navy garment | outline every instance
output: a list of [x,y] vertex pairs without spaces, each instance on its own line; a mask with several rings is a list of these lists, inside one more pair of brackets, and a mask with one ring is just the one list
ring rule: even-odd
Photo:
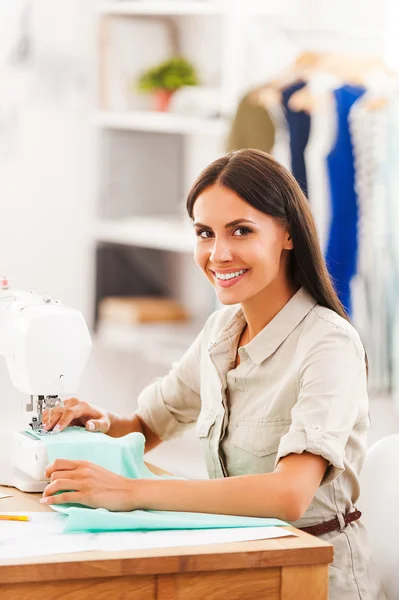
[[291,110],[288,106],[289,99],[297,91],[305,87],[306,83],[303,81],[299,81],[294,84],[282,90],[282,102],[289,129],[290,137],[291,167],[292,172],[306,196],[307,196],[307,182],[304,152],[309,139],[310,127],[310,115],[303,111],[296,112]]
[[353,149],[350,133],[348,118],[351,107],[364,93],[365,88],[346,85],[334,91],[337,115],[337,132],[335,145],[327,157],[327,164],[329,179],[331,203],[331,221],[326,254],[326,262],[336,290],[341,301],[350,316],[352,311],[350,289],[350,282],[356,271],[358,246],[357,241],[358,207],[357,195],[355,189],[355,173]]

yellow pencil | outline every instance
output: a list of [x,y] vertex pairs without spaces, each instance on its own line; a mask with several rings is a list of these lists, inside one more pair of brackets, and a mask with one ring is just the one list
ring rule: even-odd
[[21,515],[0,515],[0,520],[17,521],[30,521],[29,516]]

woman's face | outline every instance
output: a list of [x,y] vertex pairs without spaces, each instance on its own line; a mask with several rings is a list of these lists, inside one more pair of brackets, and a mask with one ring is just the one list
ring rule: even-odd
[[214,287],[220,302],[227,305],[245,302],[261,293],[273,283],[288,279],[288,251],[292,249],[292,242],[285,226],[276,219],[259,211],[247,203],[227,187],[215,184],[200,194],[195,202],[193,210],[194,229],[197,237],[195,252],[195,261],[205,274]]

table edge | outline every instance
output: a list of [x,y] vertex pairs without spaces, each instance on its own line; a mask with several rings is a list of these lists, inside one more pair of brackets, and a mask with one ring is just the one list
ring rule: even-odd
[[[300,542],[310,537],[311,544],[292,548],[256,549],[250,547],[251,542],[239,542],[243,549],[228,551],[232,544],[219,544],[217,553],[209,544],[209,550],[198,555],[193,552],[194,547],[169,548],[171,555],[152,554],[149,549],[145,555],[142,551],[106,552],[104,558],[99,557],[97,552],[87,552],[48,556],[28,557],[17,563],[13,561],[1,561],[0,566],[0,591],[3,584],[48,581],[58,581],[72,579],[107,578],[127,576],[140,576],[220,571],[243,569],[249,569],[330,564],[333,560],[333,546],[300,531]],[[294,538],[277,538],[281,540],[291,540]],[[297,532],[292,526],[287,529]]]

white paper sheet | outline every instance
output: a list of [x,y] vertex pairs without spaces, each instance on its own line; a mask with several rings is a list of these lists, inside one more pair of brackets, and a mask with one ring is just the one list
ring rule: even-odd
[[[87,533],[63,533],[66,516],[55,513],[39,512],[37,513],[23,513],[30,517],[30,522],[0,521],[0,560],[33,556],[86,551],[108,551],[133,550],[174,547],[268,539],[294,535],[280,527],[224,529],[202,530],[181,530],[138,532],[131,531],[121,532]],[[4,514],[23,514],[19,512],[9,512]]]
[[110,532],[99,534],[98,543],[98,549],[106,551],[123,550],[129,550],[199,545],[268,539],[292,536],[290,532],[280,527],[270,527],[258,528],[248,528],[200,530],[186,530],[135,532]]
[[96,549],[94,541],[90,534],[79,534],[79,538],[74,534],[62,534],[65,524],[65,516],[57,514],[44,512],[33,513],[9,512],[1,514],[24,514],[30,517],[30,522],[0,521],[0,560],[52,554],[76,552]]

